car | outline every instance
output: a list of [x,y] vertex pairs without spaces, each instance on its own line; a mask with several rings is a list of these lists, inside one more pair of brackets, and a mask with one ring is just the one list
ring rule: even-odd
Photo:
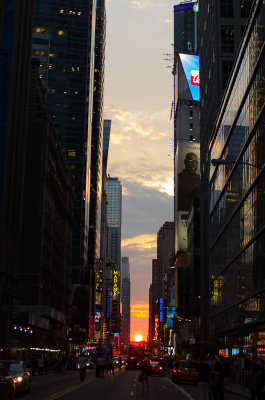
[[31,390],[31,375],[24,362],[25,361],[11,360],[1,360],[1,363],[7,368],[13,379],[15,384],[15,393],[18,394],[25,394]]
[[15,397],[15,384],[13,379],[7,368],[1,363],[0,364],[0,396],[1,400],[13,400]]
[[148,365],[148,371],[149,375],[157,375],[166,376],[166,371],[165,367],[162,362],[158,361],[151,360]]
[[199,383],[198,382],[198,364],[196,361],[190,360],[179,360],[176,364],[172,370],[172,382],[176,383],[181,382],[187,382],[195,384]]
[[139,369],[140,363],[136,357],[128,357],[125,364],[126,365],[126,369]]

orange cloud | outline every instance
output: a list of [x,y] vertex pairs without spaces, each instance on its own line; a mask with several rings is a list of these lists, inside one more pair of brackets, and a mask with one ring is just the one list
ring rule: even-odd
[[134,318],[139,318],[144,319],[148,318],[149,314],[149,305],[147,304],[133,304],[135,305],[131,305],[131,316],[136,317]]
[[146,235],[139,235],[131,238],[123,239],[122,242],[122,248],[129,247],[133,247],[139,249],[153,249],[157,247],[157,235],[153,234],[154,235],[148,234],[144,234]]
[[147,340],[148,330],[149,305],[147,304],[141,303],[131,304],[131,340],[134,340],[136,334],[140,334],[143,336],[144,340]]

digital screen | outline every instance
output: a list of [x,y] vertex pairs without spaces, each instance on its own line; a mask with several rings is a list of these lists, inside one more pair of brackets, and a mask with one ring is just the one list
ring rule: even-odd
[[200,100],[200,83],[199,62],[199,56],[187,54],[179,54],[180,59],[182,64],[185,75],[192,97],[193,100],[198,101]]

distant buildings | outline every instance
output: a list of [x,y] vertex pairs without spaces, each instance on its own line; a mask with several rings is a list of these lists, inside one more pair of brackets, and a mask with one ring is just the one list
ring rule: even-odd
[[122,341],[125,347],[130,341],[130,320],[131,314],[130,309],[131,311],[130,304],[130,293],[131,295],[130,289],[131,285],[130,278],[130,270],[129,257],[122,257],[121,270],[121,275],[122,279],[121,290],[122,313]]

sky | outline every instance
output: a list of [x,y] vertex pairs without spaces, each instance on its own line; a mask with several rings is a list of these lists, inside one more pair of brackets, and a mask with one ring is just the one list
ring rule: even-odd
[[152,279],[152,261],[157,255],[157,233],[166,221],[173,221],[173,154],[169,154],[169,144],[173,134],[173,122],[170,118],[173,90],[172,62],[173,52],[173,6],[179,1],[165,0],[106,0],[107,25],[106,42],[104,113],[104,118],[112,121],[109,150],[108,173],[112,177],[119,177],[122,187],[122,256],[129,256],[131,284],[131,341],[138,332],[146,341],[148,332],[149,287]]

